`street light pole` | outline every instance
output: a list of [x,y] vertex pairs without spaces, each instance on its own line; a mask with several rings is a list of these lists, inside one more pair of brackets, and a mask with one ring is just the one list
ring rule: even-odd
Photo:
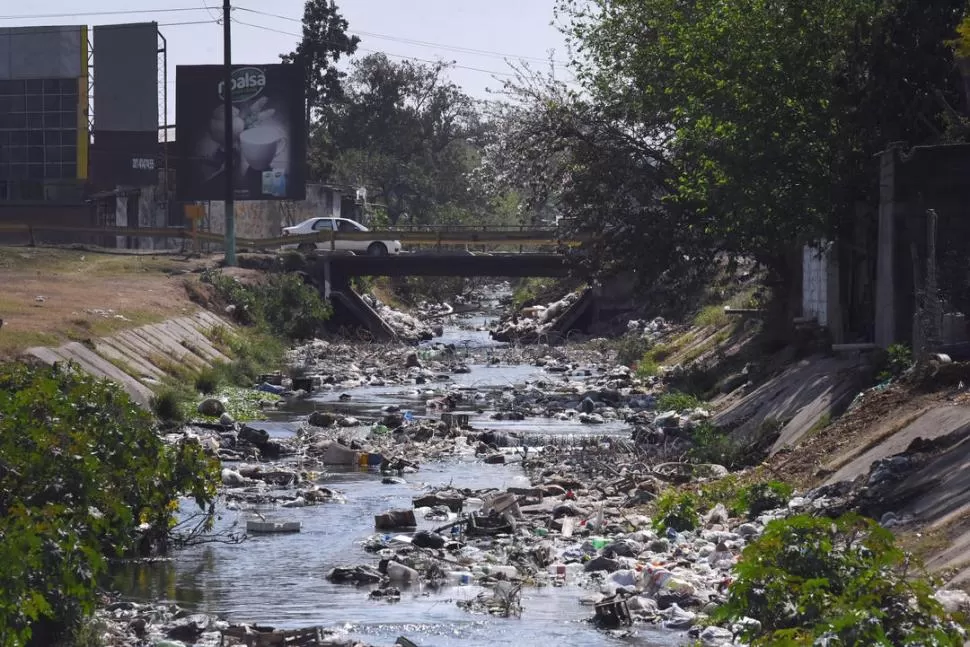
[[230,0],[223,0],[224,67],[223,72],[224,129],[225,179],[225,265],[232,266],[237,265],[236,256],[236,245],[234,207],[234,157],[235,153],[234,138],[232,92],[232,63],[230,13],[231,9]]

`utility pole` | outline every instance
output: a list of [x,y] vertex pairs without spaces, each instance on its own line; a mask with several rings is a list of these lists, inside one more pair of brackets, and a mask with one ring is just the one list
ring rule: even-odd
[[224,106],[225,198],[225,261],[228,266],[236,266],[236,245],[234,207],[234,171],[235,161],[232,92],[232,64],[230,15],[231,9],[230,0],[223,0],[223,27],[224,45],[223,94]]

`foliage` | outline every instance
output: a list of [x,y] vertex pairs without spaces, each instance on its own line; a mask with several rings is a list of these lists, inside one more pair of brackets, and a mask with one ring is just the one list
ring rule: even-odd
[[745,514],[750,519],[754,519],[764,512],[786,506],[791,497],[794,489],[786,483],[779,481],[766,481],[746,486],[739,491],[733,503],[732,512],[737,515]]
[[[424,64],[412,60],[394,61],[384,54],[375,53],[353,61],[344,86],[345,97],[329,130],[316,133],[311,142],[311,163],[317,176],[326,176],[332,181],[368,189],[368,213],[378,208],[388,225],[463,224],[504,224],[515,220],[517,202],[507,194],[485,195],[470,179],[470,174],[479,165],[482,124],[474,101],[447,77],[448,65],[444,63]],[[327,141],[332,152],[327,154]]]
[[658,375],[660,371],[660,367],[649,355],[649,353],[645,353],[641,359],[635,364],[635,374],[639,377],[643,378],[648,377],[652,377]]
[[895,546],[892,534],[872,520],[851,514],[835,519],[800,516],[769,522],[763,534],[744,549],[727,602],[713,614],[718,622],[735,623],[748,616],[760,622],[760,631],[754,632],[750,623],[740,637],[753,645],[923,645],[954,646],[964,644],[959,630],[934,598],[929,584],[911,576],[909,558]]
[[738,477],[734,474],[728,474],[722,478],[702,483],[698,489],[698,501],[699,511],[704,512],[713,508],[718,504],[722,504],[729,508],[733,506],[741,489]]
[[217,367],[214,366],[203,369],[195,378],[195,389],[200,393],[207,395],[214,393],[220,384],[221,378],[221,372]]
[[[226,411],[235,421],[242,422],[267,419],[263,409],[264,403],[274,404],[280,400],[280,396],[255,390],[249,387],[245,388],[223,384],[209,397],[214,397],[223,402]],[[201,420],[205,422],[217,422],[220,416],[204,416],[198,412],[198,405],[203,400],[194,393],[179,400],[180,414],[183,419]]]
[[741,467],[750,459],[741,444],[728,433],[719,429],[709,421],[702,421],[695,424],[691,432],[691,439],[693,444],[688,453],[691,460],[697,463],[710,463],[722,465],[730,469]]
[[657,411],[664,412],[668,411],[681,412],[695,409],[701,406],[701,402],[695,396],[681,392],[673,391],[662,394],[658,397],[656,407]]
[[153,397],[150,404],[153,412],[159,420],[165,423],[176,423],[181,422],[185,419],[180,407],[180,397],[178,392],[174,389],[170,388],[165,388]]
[[699,525],[700,520],[697,508],[698,504],[697,498],[689,492],[680,492],[670,489],[663,492],[656,502],[656,511],[653,521],[654,528],[661,533],[671,530],[682,532],[693,530]]
[[325,323],[332,313],[331,307],[313,286],[305,283],[298,274],[272,274],[260,283],[246,284],[216,271],[206,271],[202,278],[213,285],[219,297],[235,307],[234,315],[241,323],[253,325],[281,338],[298,341],[312,338],[325,333]]
[[956,28],[957,38],[949,42],[953,49],[956,56],[963,58],[970,58],[970,16],[966,16]]
[[[911,145],[940,141],[951,106],[963,106],[961,88],[946,44],[965,10],[965,0],[934,0],[925,3],[891,0],[874,5],[866,0],[755,0],[743,3],[702,0],[685,4],[677,0],[560,0],[559,7],[576,52],[580,79],[598,112],[606,112],[619,127],[652,144],[667,206],[690,214],[688,227],[699,231],[716,249],[751,255],[784,278],[793,273],[801,259],[792,253],[804,243],[839,233],[850,236],[859,201],[875,204],[878,188],[871,158],[893,141]],[[634,168],[640,161],[627,155],[622,162]],[[661,218],[653,227],[667,229]]]
[[712,305],[705,308],[698,313],[694,320],[694,325],[700,327],[714,327],[719,328],[725,326],[730,322],[730,318],[726,313],[723,306],[716,305]]
[[616,350],[616,362],[625,366],[632,366],[637,363],[637,370],[639,374],[642,370],[645,377],[651,374],[646,371],[647,366],[644,366],[642,362],[638,363],[646,355],[653,343],[650,339],[634,331],[628,333],[617,339],[614,343]]
[[326,124],[331,123],[334,117],[334,108],[344,95],[341,80],[347,75],[336,67],[336,63],[344,56],[353,55],[361,39],[347,34],[349,24],[339,11],[333,0],[306,0],[304,8],[302,38],[295,51],[281,56],[283,62],[303,66],[304,88],[307,104],[307,125],[315,116],[319,120],[313,132],[326,132]]
[[206,456],[198,442],[184,441],[169,447],[160,440],[150,415],[140,410],[116,385],[85,376],[70,366],[29,366],[22,364],[0,364],[0,564],[0,645],[23,645],[32,636],[41,643],[72,626],[94,607],[96,578],[105,570],[106,558],[127,554],[148,554],[167,549],[179,494],[186,493],[211,515],[218,473],[216,462]]
[[878,382],[883,382],[900,376],[913,366],[913,359],[912,352],[909,347],[904,344],[894,343],[888,348],[885,355],[879,359],[881,365],[876,378]]

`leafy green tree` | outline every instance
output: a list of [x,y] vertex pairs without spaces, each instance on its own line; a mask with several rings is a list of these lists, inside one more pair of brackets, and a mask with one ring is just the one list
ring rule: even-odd
[[104,572],[108,558],[164,552],[170,545],[179,495],[189,495],[211,518],[218,473],[217,462],[205,454],[198,442],[184,440],[170,447],[159,438],[151,416],[138,408],[116,385],[84,376],[69,366],[45,367],[3,363],[0,367],[0,644],[4,647],[50,643],[94,608],[97,577]]
[[343,98],[342,79],[347,75],[336,66],[342,57],[353,55],[360,41],[359,37],[348,34],[349,23],[340,12],[334,0],[307,0],[304,7],[302,39],[293,52],[281,55],[282,62],[303,66],[306,101],[306,121],[311,138],[316,142],[316,148],[328,150],[332,159],[332,149],[327,126],[334,118],[335,108]]
[[895,546],[893,535],[873,521],[853,514],[836,519],[801,516],[769,522],[763,534],[744,549],[727,602],[713,616],[719,622],[733,623],[752,617],[761,625],[747,624],[741,637],[753,645],[914,645],[955,646],[964,645],[960,627],[933,597],[930,586],[911,572],[909,558]]
[[355,61],[344,85],[346,98],[329,134],[335,153],[334,160],[328,161],[320,140],[314,140],[316,171],[322,175],[324,166],[332,163],[333,179],[345,184],[368,187],[375,202],[383,204],[388,223],[396,226],[404,217],[411,224],[474,222],[483,225],[495,205],[470,182],[469,174],[479,165],[482,126],[475,102],[447,77],[447,64],[428,65],[407,61],[394,62],[382,54],[373,54]]

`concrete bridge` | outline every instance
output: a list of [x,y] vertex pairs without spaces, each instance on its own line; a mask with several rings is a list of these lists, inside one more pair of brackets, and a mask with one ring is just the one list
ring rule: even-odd
[[362,276],[440,276],[516,278],[523,277],[562,277],[568,274],[567,256],[556,253],[471,254],[467,253],[427,253],[374,256],[365,255],[323,254],[307,257],[306,272],[333,306],[337,319],[367,328],[377,341],[395,337],[393,330],[351,288],[351,279]]
[[321,255],[310,261],[311,274],[317,285],[322,286],[324,295],[328,297],[332,291],[342,291],[348,289],[351,279],[360,276],[447,276],[470,277],[562,277],[568,274],[567,259],[565,255],[550,253],[488,254],[449,253],[427,253],[378,256],[357,255]]

